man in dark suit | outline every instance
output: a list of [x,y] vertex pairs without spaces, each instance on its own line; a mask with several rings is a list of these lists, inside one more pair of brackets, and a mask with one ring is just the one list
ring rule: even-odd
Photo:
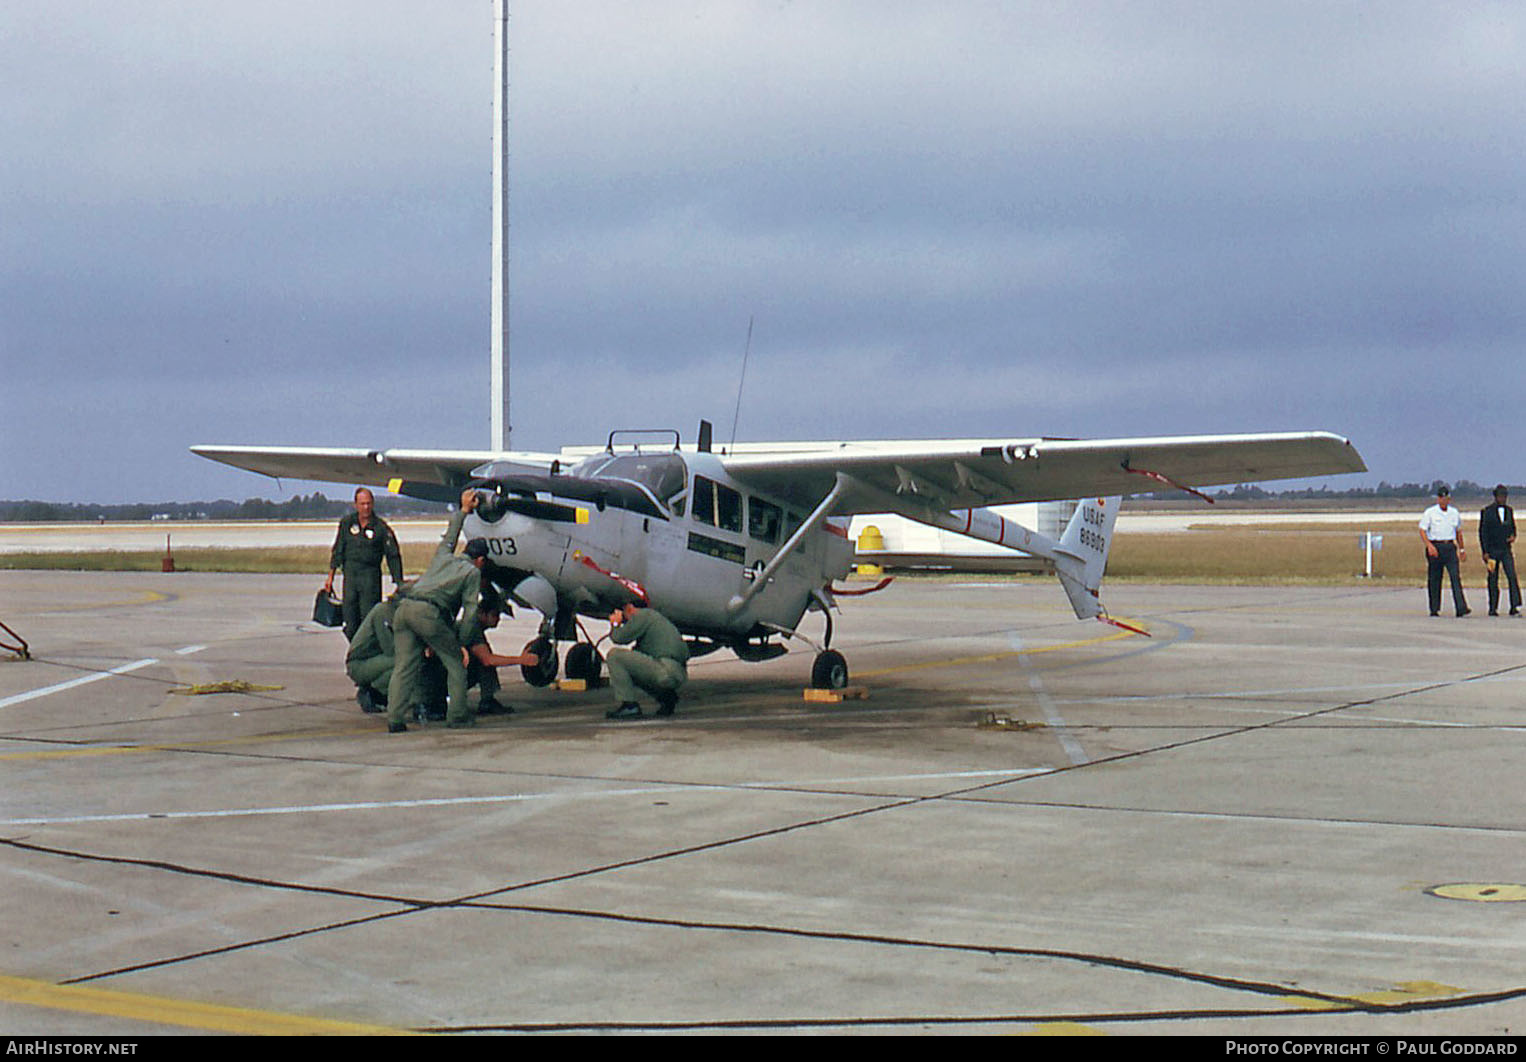
[[1500,593],[1499,575],[1502,568],[1508,579],[1511,616],[1519,616],[1522,598],[1513,559],[1512,547],[1516,537],[1516,530],[1512,507],[1507,504],[1508,490],[1503,484],[1494,488],[1494,502],[1483,509],[1480,514],[1479,535],[1483,558],[1488,568],[1487,582],[1490,616],[1497,616]]

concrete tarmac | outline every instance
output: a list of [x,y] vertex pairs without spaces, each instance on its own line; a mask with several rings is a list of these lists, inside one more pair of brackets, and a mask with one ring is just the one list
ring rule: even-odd
[[[803,701],[810,650],[749,666],[722,652],[696,660],[676,718],[607,722],[608,692],[533,690],[504,674],[516,715],[389,736],[380,717],[361,714],[342,670],[343,635],[308,624],[314,577],[0,572],[0,617],[30,642],[34,659],[0,661],[0,1031],[19,1034],[599,1031],[1209,1034],[1216,1036],[1505,1035],[1526,1028],[1526,804],[1517,778],[1526,759],[1526,621],[1486,617],[1480,594],[1468,619],[1427,617],[1421,587],[1295,588],[1104,586],[1110,608],[1154,637],[1072,620],[1060,588],[1047,580],[899,580],[880,595],[845,600],[834,640],[870,697],[829,707]],[[176,689],[230,679],[274,688],[196,696]],[[493,636],[510,653],[533,634],[533,623],[517,618]]]

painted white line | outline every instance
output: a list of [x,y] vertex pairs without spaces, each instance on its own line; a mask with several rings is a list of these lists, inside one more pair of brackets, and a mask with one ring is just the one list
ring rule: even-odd
[[877,781],[1013,777],[1050,772],[1051,768],[1021,768],[835,779],[837,780],[747,782],[730,785],[678,784],[579,792],[573,791],[385,801],[193,811],[145,812],[0,820],[0,827],[164,820],[207,819],[471,805],[476,804],[501,804],[539,800],[559,800],[673,794],[703,790],[725,792],[740,789],[794,789],[831,784],[850,784]]
[[157,659],[150,658],[137,661],[102,672],[95,673],[61,683],[5,698],[0,700],[0,708],[6,707],[104,679],[116,675],[124,674],[141,668],[159,663]]
[[1075,736],[1070,730],[1044,686],[1039,672],[1030,658],[1030,654],[1020,652],[1024,647],[1023,638],[1015,631],[1009,631],[1008,636],[1009,644],[1019,652],[1018,661],[1049,727],[1053,729],[1063,749],[1074,766],[1089,763],[1089,758]]
[[191,645],[175,650],[176,655],[187,655],[199,652],[204,650],[209,647],[206,645]]
[[1415,689],[1414,682],[1388,682],[1380,683],[1239,690],[1172,691],[1153,694],[1125,694],[1103,697],[1064,699],[1058,703],[1141,702],[1168,700],[1224,700],[1295,696],[1316,694],[1350,694],[1366,692],[1375,693],[1387,690]]
[[828,779],[777,781],[760,781],[736,783],[736,787],[769,789],[792,788],[806,788],[825,785],[849,785],[870,782],[932,780],[943,780],[1008,776],[1013,777],[1050,773],[1054,768],[1036,767],[1032,768],[1013,768],[872,776],[858,776]]

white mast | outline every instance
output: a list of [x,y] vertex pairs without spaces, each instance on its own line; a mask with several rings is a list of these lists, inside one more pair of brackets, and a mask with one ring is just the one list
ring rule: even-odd
[[508,319],[509,282],[507,257],[509,220],[508,211],[508,25],[507,0],[495,0],[495,68],[492,261],[491,340],[491,448],[502,453],[510,448],[511,432],[510,413]]

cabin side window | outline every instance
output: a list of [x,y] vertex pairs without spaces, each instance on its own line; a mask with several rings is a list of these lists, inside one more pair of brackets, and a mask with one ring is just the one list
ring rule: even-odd
[[743,500],[739,492],[701,476],[695,476],[691,494],[692,516],[694,522],[717,527],[723,530],[741,534],[743,525]]
[[740,493],[721,484],[716,484],[718,525],[723,530],[741,534],[743,527],[743,501]]
[[715,483],[706,477],[696,476],[693,482],[693,487],[691,495],[693,519],[695,523],[715,526]]
[[748,533],[753,538],[769,544],[777,544],[784,513],[779,507],[755,497],[748,497]]

